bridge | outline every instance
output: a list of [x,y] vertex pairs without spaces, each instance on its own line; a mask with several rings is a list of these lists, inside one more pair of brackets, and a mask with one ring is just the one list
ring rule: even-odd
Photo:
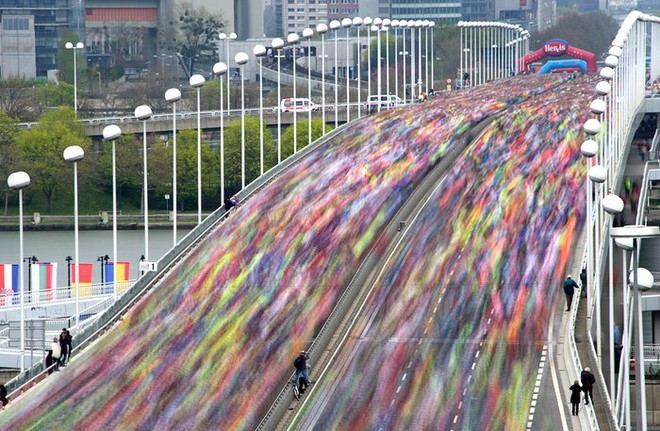
[[[229,213],[220,207],[159,261],[159,271],[147,273],[90,325],[75,334],[81,342],[71,367],[20,397],[19,393],[47,376],[21,376],[8,386],[14,395],[2,421],[9,426],[48,426],[53,420],[68,426],[196,427],[330,429],[341,426],[401,429],[545,429],[560,422],[563,429],[646,429],[642,419],[632,422],[626,381],[616,383],[611,362],[611,323],[615,312],[600,313],[615,293],[604,288],[615,279],[608,271],[611,220],[602,201],[605,193],[620,191],[627,172],[631,143],[644,111],[646,34],[653,34],[651,76],[660,76],[656,19],[635,12],[626,19],[598,80],[591,78],[508,78],[445,99],[381,113],[342,126],[283,162],[238,194],[242,204]],[[566,383],[576,378],[586,363],[596,370],[598,407],[587,407],[569,423],[565,401]],[[286,387],[292,357],[302,347],[309,350],[318,380],[300,404]],[[577,274],[584,265],[588,273],[587,298],[565,314],[556,292],[567,271]],[[630,348],[630,322],[641,323],[631,311],[631,295],[621,287],[624,349]],[[656,246],[647,239],[634,250],[648,270],[660,272],[644,259]],[[654,162],[642,165],[643,185],[652,182]],[[637,222],[644,222],[646,188],[642,188]],[[603,100],[591,106],[592,114],[584,110],[585,98]],[[621,376],[627,375],[629,354],[624,350]],[[94,396],[78,397],[82,387]],[[590,341],[577,344],[574,334]]]

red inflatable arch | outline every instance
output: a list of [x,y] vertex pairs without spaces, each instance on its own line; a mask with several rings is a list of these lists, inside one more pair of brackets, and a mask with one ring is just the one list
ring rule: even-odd
[[544,44],[541,48],[524,56],[524,57],[519,60],[520,71],[526,71],[529,69],[529,65],[542,59],[549,56],[556,57],[567,55],[574,58],[586,61],[587,65],[587,72],[592,73],[597,72],[596,55],[590,52],[570,46],[564,39],[551,39]]

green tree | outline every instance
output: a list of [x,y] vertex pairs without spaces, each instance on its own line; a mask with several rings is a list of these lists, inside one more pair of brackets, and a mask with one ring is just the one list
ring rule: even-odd
[[[241,120],[235,120],[228,124],[225,130],[224,140],[225,144],[225,175],[226,197],[241,190],[241,140],[242,136],[241,127]],[[260,160],[261,154],[260,122],[258,117],[245,116],[245,161],[246,185],[260,176],[261,172]],[[271,131],[264,124],[264,171],[268,170],[277,163],[277,149],[274,144]]]
[[[143,180],[142,147],[142,139],[135,135],[122,135],[115,141],[117,194],[118,210],[123,203],[133,207],[140,207],[140,203]],[[94,186],[98,189],[110,194],[112,193],[112,142],[107,142],[103,141],[102,150],[99,160],[99,175],[95,176],[93,180]]]
[[34,185],[41,189],[47,200],[47,212],[51,213],[53,195],[59,186],[70,181],[71,172],[63,158],[63,152],[66,147],[73,145],[80,145],[87,154],[91,145],[85,134],[84,126],[78,122],[75,113],[71,108],[62,107],[55,110],[45,113],[40,119],[37,125],[31,129],[20,132],[16,140],[17,144],[18,160],[17,165],[23,170],[30,174]]
[[[307,119],[303,120],[298,120],[296,128],[296,138],[297,144],[296,149],[299,151],[308,145],[309,127],[309,123]],[[282,157],[283,159],[293,154],[294,150],[293,125],[290,125],[285,131],[282,136]],[[312,142],[322,136],[323,123],[321,119],[312,119]],[[332,129],[328,126],[326,126],[326,134]]]
[[[177,133],[177,190],[179,202],[179,208],[182,212],[187,208],[195,208],[197,201],[197,132],[194,130],[183,130]],[[217,182],[216,177],[219,177],[219,170],[215,173],[215,156],[208,143],[202,140],[201,145],[202,177],[202,199],[209,199]]]
[[162,48],[172,52],[178,53],[178,59],[185,73],[189,78],[195,71],[195,67],[198,63],[210,65],[216,56],[218,36],[224,25],[221,15],[209,13],[204,7],[194,8],[190,2],[184,2],[180,7],[176,21],[170,23],[175,32],[168,37],[165,32],[161,31]]
[[74,86],[65,82],[61,82],[60,84],[55,84],[51,82],[47,83],[36,87],[34,96],[35,100],[41,102],[46,107],[74,106]]
[[75,46],[77,42],[81,42],[78,36],[73,30],[65,30],[59,43],[57,57],[56,59],[58,68],[58,79],[62,82],[73,84],[74,80],[74,76],[73,55],[76,55],[76,67],[78,75],[78,84],[80,90],[82,82],[81,78],[85,76],[87,64],[86,63],[83,49],[68,49],[64,46],[69,42]]
[[9,199],[9,189],[7,186],[7,177],[13,172],[16,161],[15,139],[19,132],[16,120],[10,117],[4,112],[0,110],[0,184],[4,184],[5,190],[4,215],[7,215]]
[[530,47],[533,51],[539,48],[548,40],[554,38],[561,38],[567,41],[571,45],[587,51],[595,53],[599,57],[606,52],[609,46],[609,42],[614,38],[618,29],[618,24],[614,18],[600,11],[596,11],[585,13],[569,13],[563,16],[558,20],[556,25],[549,29],[532,35]]

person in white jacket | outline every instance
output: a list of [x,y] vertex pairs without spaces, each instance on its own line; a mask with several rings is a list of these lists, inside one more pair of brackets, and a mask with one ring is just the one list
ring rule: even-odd
[[53,362],[54,362],[54,370],[59,372],[59,368],[61,356],[61,346],[60,346],[58,337],[54,337],[51,345]]

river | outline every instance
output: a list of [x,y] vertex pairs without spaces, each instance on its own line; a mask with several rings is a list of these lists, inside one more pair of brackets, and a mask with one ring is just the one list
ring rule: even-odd
[[[57,276],[58,286],[67,286],[67,267],[66,256],[75,256],[73,231],[29,231],[24,233],[24,257],[36,256],[40,261],[59,262]],[[107,254],[112,262],[113,248],[111,229],[101,231],[79,231],[79,250],[81,263],[93,263],[93,282],[100,282],[101,275],[100,263],[96,259]],[[117,237],[117,247],[118,261],[130,262],[130,269],[129,278],[133,279],[138,277],[140,257],[144,254],[144,230],[119,230]],[[149,230],[149,260],[155,262],[171,248],[173,241],[171,229]],[[19,231],[0,232],[0,264],[19,263]],[[178,228],[177,234],[180,241],[190,230]]]

